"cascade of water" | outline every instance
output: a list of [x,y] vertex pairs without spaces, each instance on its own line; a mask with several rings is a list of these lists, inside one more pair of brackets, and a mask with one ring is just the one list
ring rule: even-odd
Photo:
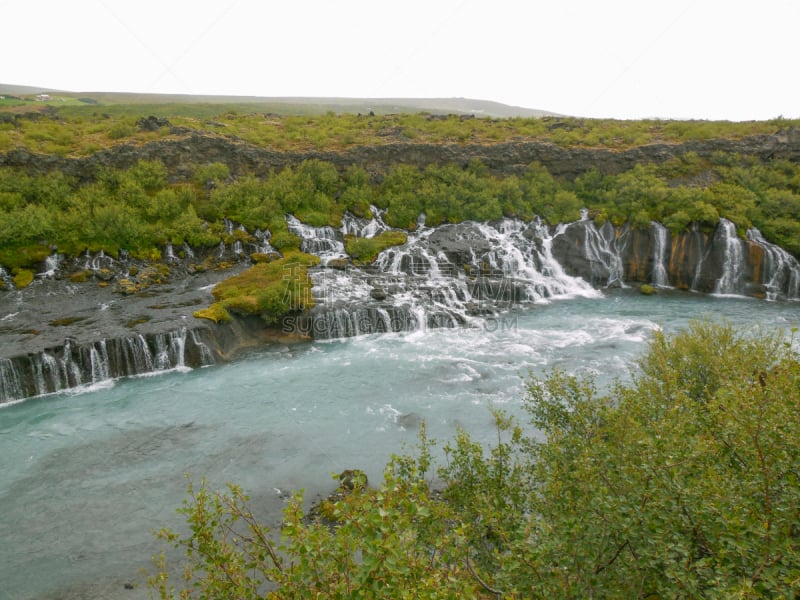
[[767,241],[758,229],[752,228],[747,231],[747,239],[760,247],[763,251],[761,270],[761,282],[765,287],[768,299],[775,299],[781,296],[791,299],[800,299],[800,262],[784,249]]
[[365,238],[371,238],[380,233],[390,229],[383,220],[383,215],[385,212],[371,204],[370,209],[373,216],[369,219],[357,217],[348,212],[343,216],[340,230],[343,235],[352,235]]
[[72,351],[72,341],[68,337],[65,341],[62,357],[59,362],[59,366],[61,375],[61,379],[64,383],[64,388],[73,387],[81,385],[83,377],[80,366],[73,360]]
[[163,256],[165,262],[174,262],[178,260],[174,252],[173,246],[171,242],[167,242],[164,252],[164,258]]
[[[608,221],[598,230],[594,222],[590,221],[584,224],[586,256],[592,265],[593,272],[597,266],[603,274],[608,273],[606,286],[618,285],[625,288],[623,265],[613,225]],[[601,273],[598,271],[598,278]]]
[[64,257],[58,253],[54,253],[45,258],[45,270],[39,275],[46,278],[53,277],[60,268],[61,263]]
[[226,249],[226,247],[224,241],[220,241],[217,252],[216,256],[217,260],[221,260],[224,256]]
[[236,240],[233,245],[233,250],[234,254],[238,257],[241,257],[243,254],[243,246],[241,241],[240,240]]
[[8,289],[12,285],[12,281],[6,270],[0,265],[0,284],[4,284]]
[[184,242],[183,247],[183,251],[186,258],[190,259],[194,259],[195,255],[192,249],[187,242]]
[[14,363],[11,359],[0,359],[0,402],[5,402],[22,398],[23,392],[20,375]]
[[36,391],[36,395],[42,395],[58,391],[63,388],[61,380],[58,362],[55,357],[45,352],[41,352],[31,356],[31,365]]
[[668,272],[666,266],[667,262],[666,255],[669,242],[669,233],[664,225],[655,221],[651,221],[651,228],[654,252],[653,255],[653,263],[652,284],[661,287],[668,287],[669,283]]
[[133,367],[128,370],[136,374],[140,374],[153,371],[155,367],[154,359],[146,340],[141,334],[132,337],[124,339],[124,347],[126,350],[126,355],[125,359]]
[[522,303],[536,303],[555,297],[600,295],[587,282],[567,275],[552,255],[550,230],[540,220],[527,224],[518,220],[505,219],[492,224],[469,222],[435,228],[424,227],[410,234],[406,244],[385,249],[377,258],[369,270],[349,269],[346,273],[324,270],[312,272],[316,305],[313,311],[313,337],[327,338],[385,331],[407,331],[435,327],[479,326],[484,318]]
[[253,236],[259,241],[255,246],[254,252],[267,254],[276,252],[275,248],[271,246],[270,241],[271,237],[271,233],[268,229],[262,230],[257,228]]
[[315,227],[304,224],[292,215],[287,215],[286,218],[288,230],[301,238],[301,251],[319,256],[323,265],[333,258],[341,258],[346,257],[345,251],[340,232],[329,226]]
[[718,225],[717,235],[721,237],[725,252],[722,273],[715,285],[714,293],[721,294],[734,294],[740,291],[740,281],[742,277],[742,270],[744,263],[743,243],[737,234],[735,225],[730,221],[723,218]]
[[185,346],[187,330],[184,326],[183,328],[165,333],[161,333],[154,336],[155,351],[155,355],[153,359],[155,370],[163,370],[173,368],[181,368],[185,367]]
[[97,254],[93,256],[88,249],[84,255],[84,260],[83,269],[97,271],[101,269],[111,269],[114,265],[115,261],[112,257],[105,255],[103,249],[99,250]]
[[[200,339],[196,330],[194,329],[189,330],[189,334],[195,347],[197,348],[200,356],[200,365],[203,366],[211,365],[215,362],[213,354],[210,348]],[[185,348],[183,352],[185,353]]]
[[97,383],[110,379],[110,373],[107,349],[105,339],[93,344],[89,347],[89,352],[91,379],[91,383]]

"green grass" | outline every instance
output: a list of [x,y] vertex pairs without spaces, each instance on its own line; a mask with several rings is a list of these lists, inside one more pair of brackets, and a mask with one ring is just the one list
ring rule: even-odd
[[288,313],[308,309],[314,306],[314,301],[311,291],[312,284],[307,272],[308,267],[319,264],[319,257],[294,251],[285,253],[283,258],[267,263],[258,263],[241,273],[225,280],[216,285],[212,293],[217,301],[207,308],[195,312],[194,317],[207,319],[217,322],[230,320],[230,312],[245,315],[258,315],[268,323],[273,323]]
[[344,240],[346,252],[356,261],[362,264],[367,264],[373,262],[380,253],[387,248],[394,246],[405,244],[407,241],[407,233],[400,231],[387,231],[379,234],[372,238],[363,238],[347,235]]
[[[156,132],[142,132],[134,125],[137,119],[150,115],[169,118],[174,127],[246,142],[263,147],[284,151],[339,151],[356,146],[404,143],[453,144],[491,144],[524,140],[534,140],[553,143],[563,147],[601,147],[620,149],[651,143],[669,143],[716,138],[736,139],[757,134],[772,134],[791,127],[800,127],[800,120],[775,120],[752,122],[683,121],[642,120],[628,121],[558,117],[530,118],[464,118],[458,115],[433,115],[426,113],[408,113],[367,115],[332,111],[315,114],[321,107],[314,105],[242,101],[225,103],[196,101],[153,103],[104,104],[100,95],[100,104],[87,104],[75,98],[60,97],[45,103],[30,102],[27,110],[52,110],[56,118],[24,122],[0,138],[0,152],[22,146],[36,152],[80,156],[121,143],[139,144],[175,136],[168,127]],[[0,114],[5,106],[0,102]]]

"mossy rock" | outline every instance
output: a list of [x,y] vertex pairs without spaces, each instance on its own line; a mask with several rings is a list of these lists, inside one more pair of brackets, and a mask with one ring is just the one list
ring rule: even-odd
[[138,325],[146,323],[150,321],[152,317],[148,316],[143,316],[130,320],[124,325],[128,328],[134,328]]
[[215,323],[231,321],[231,315],[221,303],[217,302],[212,304],[207,308],[196,311],[193,314],[194,317],[210,320]]
[[260,315],[267,323],[273,323],[283,316],[292,312],[305,310],[314,306],[314,299],[310,292],[312,285],[307,268],[320,263],[318,257],[296,251],[287,251],[282,259],[267,263],[257,263],[245,271],[217,284],[212,293],[217,302],[207,309],[196,311],[195,316],[199,318],[206,318],[213,321],[228,320],[231,312],[246,315]]
[[17,288],[21,289],[26,287],[32,283],[34,279],[34,274],[32,271],[25,269],[15,269],[15,273],[13,279],[14,284]]
[[139,272],[139,268],[135,265],[130,267],[128,271],[128,275],[131,277],[135,277]]
[[339,270],[346,270],[350,264],[349,260],[345,258],[333,258],[328,261],[326,265],[327,267]]
[[115,274],[110,270],[105,268],[101,268],[94,272],[95,277],[105,282],[109,281],[114,278]]
[[83,270],[70,274],[69,277],[70,281],[74,283],[84,283],[92,276],[92,272],[88,270]]
[[386,231],[374,237],[370,238],[362,238],[350,235],[346,235],[344,239],[345,247],[346,252],[355,260],[363,264],[367,264],[373,262],[382,251],[390,247],[405,244],[407,241],[407,233],[402,231]]
[[639,289],[639,292],[644,295],[648,295],[648,296],[657,294],[657,290],[654,286],[647,284],[642,284]]
[[272,262],[281,258],[281,254],[272,252],[268,253],[263,253],[258,252],[250,254],[250,259],[255,263],[267,263]]

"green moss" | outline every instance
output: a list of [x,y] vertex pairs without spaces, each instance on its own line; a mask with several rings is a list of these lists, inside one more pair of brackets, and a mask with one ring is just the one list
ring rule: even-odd
[[49,324],[54,327],[59,327],[72,325],[72,324],[86,320],[86,317],[72,316],[74,317],[67,317],[54,320],[50,321]]
[[221,303],[217,302],[206,308],[195,311],[193,314],[196,318],[200,318],[210,320],[216,323],[230,321],[231,319],[231,315]]
[[363,264],[371,263],[384,250],[392,246],[401,245],[407,242],[407,233],[400,231],[386,231],[372,238],[361,238],[350,235],[345,236],[345,251],[355,260]]
[[124,325],[128,328],[134,328],[138,325],[146,323],[151,320],[152,317],[148,316],[143,316],[130,320]]
[[307,271],[309,267],[319,264],[319,257],[294,251],[285,253],[284,258],[268,263],[259,263],[247,270],[221,282],[214,287],[213,294],[217,302],[207,309],[196,311],[195,316],[216,321],[226,320],[225,315],[231,312],[242,314],[258,314],[267,322],[274,322],[282,316],[294,311],[301,311],[313,307],[314,301],[311,291],[312,284]]
[[82,270],[69,275],[69,279],[74,283],[84,283],[92,276],[92,272],[89,270]]
[[251,260],[255,263],[268,263],[280,259],[280,255],[276,253],[258,253],[258,252],[250,255]]
[[15,246],[0,248],[0,264],[10,268],[18,268],[33,267],[45,260],[51,253],[49,246],[42,244],[31,244],[23,246]]
[[32,271],[24,269],[14,269],[15,274],[13,278],[13,281],[16,287],[21,289],[26,287],[32,283],[34,279],[34,274]]
[[653,295],[657,294],[657,290],[655,287],[648,284],[642,284],[639,289],[640,293],[644,295]]

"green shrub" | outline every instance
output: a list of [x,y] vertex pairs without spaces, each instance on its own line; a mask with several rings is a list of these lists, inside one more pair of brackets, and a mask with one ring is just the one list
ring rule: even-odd
[[407,243],[407,233],[399,231],[385,231],[371,238],[362,238],[350,235],[345,236],[344,242],[346,252],[355,260],[363,264],[367,264],[373,262],[382,251],[389,247]]

